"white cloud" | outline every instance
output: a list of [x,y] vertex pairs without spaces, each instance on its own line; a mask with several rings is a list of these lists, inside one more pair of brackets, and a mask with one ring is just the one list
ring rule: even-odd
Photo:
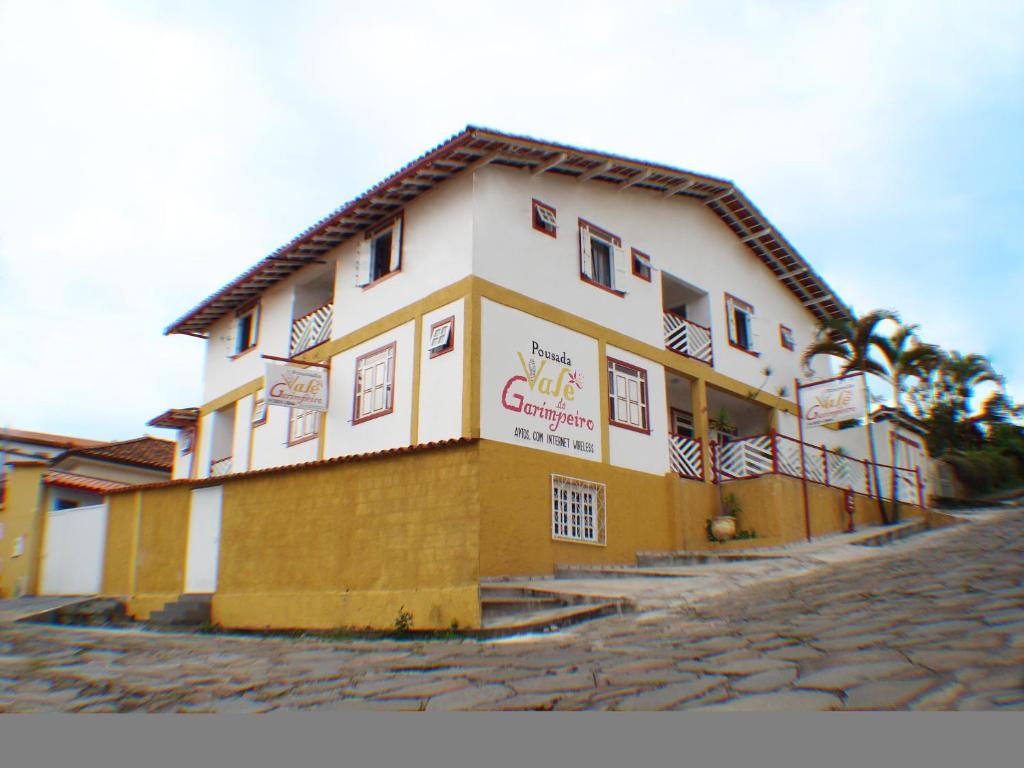
[[[980,201],[968,191],[919,189],[921,168],[946,159],[919,156],[920,137],[937,119],[971,120],[970,105],[982,92],[1020,99],[1024,6],[1018,3],[854,2],[589,4],[581,9],[533,0],[511,6],[423,2],[260,6],[250,13],[112,4],[6,4],[0,7],[0,153],[0,326],[4,374],[0,388],[0,423],[119,437],[138,433],[145,419],[166,407],[196,404],[199,394],[201,342],[158,335],[166,324],[279,244],[469,121],[733,177],[842,293],[860,309],[893,302],[949,346],[982,350],[1006,348],[1005,320],[963,322],[948,306],[956,298],[956,245],[970,236]],[[921,277],[921,252],[896,257],[871,233],[909,222],[920,228],[934,277],[929,292],[907,292],[902,286]],[[1024,376],[1019,355],[1007,354],[1006,370]],[[977,315],[983,299],[961,296],[965,310]]]

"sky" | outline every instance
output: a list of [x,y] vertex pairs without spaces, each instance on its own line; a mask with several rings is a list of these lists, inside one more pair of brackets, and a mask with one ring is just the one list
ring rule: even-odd
[[621,2],[484,4],[408,2],[0,2],[0,425],[111,440],[158,433],[144,423],[169,407],[200,405],[203,341],[161,333],[169,323],[306,227],[470,123],[733,178],[855,312],[894,308],[931,343],[990,356],[1017,401],[1024,400],[1024,356],[1019,309],[1024,287],[1024,2],[1004,2]]

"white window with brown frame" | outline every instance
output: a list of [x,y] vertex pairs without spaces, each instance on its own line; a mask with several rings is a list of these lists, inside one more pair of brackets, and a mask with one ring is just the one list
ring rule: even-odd
[[320,422],[320,411],[306,410],[290,407],[289,412],[288,445],[296,445],[317,438],[319,434]]
[[403,217],[399,215],[385,224],[371,229],[360,243],[357,253],[356,270],[356,285],[364,288],[401,271],[402,261]]
[[608,362],[609,390],[609,423],[616,426],[650,434],[648,386],[647,385],[647,371],[609,357]]
[[532,203],[532,225],[534,229],[553,238],[557,238],[557,222],[556,209],[533,198]]
[[254,303],[237,310],[232,336],[227,339],[229,351],[227,356],[235,358],[255,348],[258,341],[259,319],[259,303]]
[[795,337],[792,329],[784,325],[779,324],[780,343],[782,347],[790,351],[795,351],[796,347]]
[[251,424],[254,429],[267,423],[268,408],[264,398],[264,390],[260,389],[254,396]]
[[671,410],[671,430],[673,435],[682,437],[693,438],[694,434],[694,428],[693,417],[691,413],[683,410],[672,407]]
[[604,289],[621,296],[625,294],[627,286],[627,276],[629,272],[626,255],[620,238],[581,219],[579,223],[580,257],[580,276],[583,281]]
[[454,316],[450,316],[431,325],[428,346],[428,352],[431,359],[450,352],[454,349],[455,333],[455,320]]
[[646,254],[633,248],[631,251],[631,260],[632,274],[637,277],[648,282],[652,281],[652,266],[650,257]]
[[753,306],[748,303],[729,294],[725,294],[725,302],[730,346],[758,356],[757,343],[756,318]]
[[360,356],[356,361],[355,397],[352,423],[357,424],[392,413],[394,406],[394,374],[396,345],[394,342],[389,345]]

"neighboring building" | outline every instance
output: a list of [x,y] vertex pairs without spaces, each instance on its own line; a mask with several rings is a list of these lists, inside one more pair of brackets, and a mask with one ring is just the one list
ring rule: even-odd
[[8,430],[4,465],[7,493],[0,507],[0,596],[31,594],[89,594],[99,592],[106,537],[106,494],[133,486],[170,480],[175,443],[146,436],[129,441],[107,442]]
[[[730,180],[471,126],[339,209],[195,307],[165,330],[206,340],[202,406],[159,415],[150,424],[179,430],[176,476],[191,480],[113,497],[118,519],[108,536],[125,548],[103,589],[130,597],[141,615],[183,592],[214,592],[214,619],[232,626],[389,626],[398,605],[415,605],[421,627],[480,622],[475,588],[482,577],[550,573],[556,563],[632,562],[638,550],[706,549],[705,521],[718,510],[711,452],[745,509],[741,527],[756,528],[760,543],[780,543],[802,536],[812,521],[818,533],[845,526],[839,487],[871,494],[863,431],[809,430],[801,451],[794,396],[797,381],[829,377],[827,359],[804,370],[800,357],[822,319],[848,316],[848,308],[754,204]],[[267,406],[263,369],[269,359],[329,368],[326,412]],[[141,560],[147,546],[185,552],[185,560],[143,573],[124,566]],[[148,499],[158,506],[168,535],[132,545],[132,525],[147,530]],[[816,483],[805,522],[794,474],[808,474]],[[911,485],[900,468],[906,502],[919,504],[922,484]],[[859,520],[875,515],[866,495],[858,503]]]
[[199,417],[199,408],[170,409],[147,422],[147,426],[176,430],[176,436],[174,457],[173,478],[178,479],[193,477],[195,470],[194,464],[195,454],[194,450],[197,424]]

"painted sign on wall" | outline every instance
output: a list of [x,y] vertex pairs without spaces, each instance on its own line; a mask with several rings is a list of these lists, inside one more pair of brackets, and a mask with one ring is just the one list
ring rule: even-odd
[[484,300],[482,304],[482,374],[481,433],[484,438],[597,461],[601,460],[601,439],[597,345],[595,340],[518,311]]
[[322,368],[302,368],[294,366],[267,363],[265,367],[265,401],[267,405],[275,405],[319,411],[327,411],[328,400],[327,371]]
[[843,378],[825,381],[815,384],[800,386],[800,396],[805,424],[809,426],[819,426],[862,417],[865,413],[865,396],[863,376],[859,374]]

